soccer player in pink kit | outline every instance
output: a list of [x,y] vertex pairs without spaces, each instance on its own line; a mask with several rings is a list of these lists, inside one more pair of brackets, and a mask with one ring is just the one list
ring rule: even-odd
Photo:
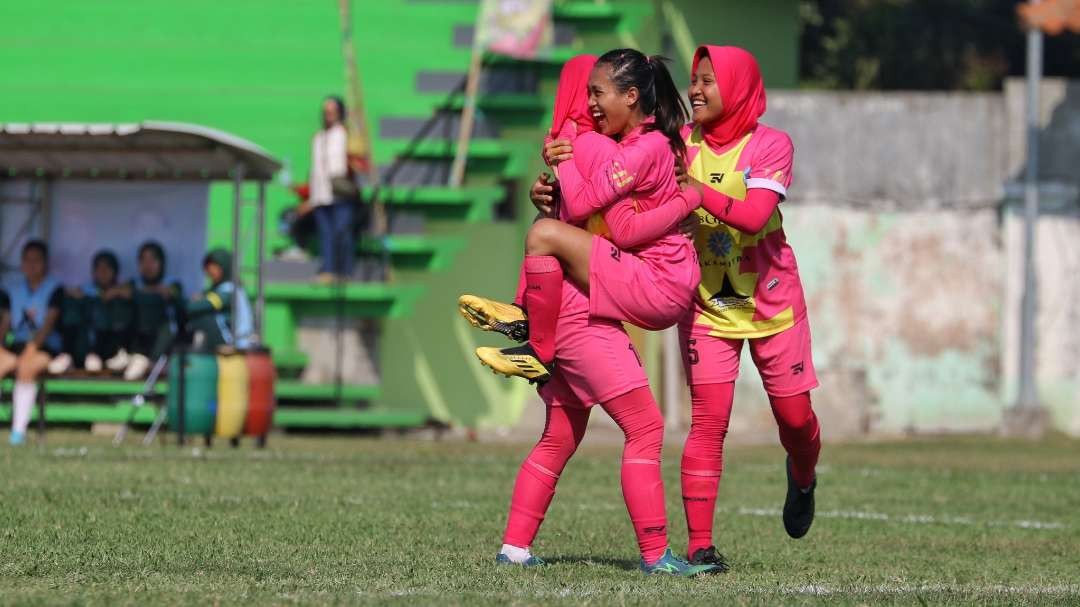
[[[552,314],[551,325],[538,329],[546,332],[544,346],[557,344],[558,365],[538,390],[546,405],[547,418],[543,435],[523,463],[515,484],[503,545],[496,562],[529,566],[543,564],[529,549],[552,499],[559,476],[584,435],[592,403],[600,403],[626,434],[621,473],[624,497],[638,540],[643,572],[688,576],[714,571],[714,565],[691,566],[668,549],[664,495],[659,463],[663,436],[663,422],[649,389],[647,378],[620,321],[590,317],[590,281],[580,285],[564,279],[558,258],[536,255],[530,246],[524,265],[527,287],[522,301],[530,314],[515,322],[527,322],[530,338],[537,330],[537,317]],[[553,133],[591,129],[586,106],[580,102],[589,73],[596,79],[590,58],[576,58],[563,68],[555,111]],[[509,320],[490,305],[498,303],[463,295],[463,312],[481,328],[496,328],[492,324]],[[617,213],[603,213],[612,226],[612,235],[629,236],[657,229],[650,225],[634,230],[636,218],[620,219]],[[645,120],[644,110],[653,103],[632,103],[630,116],[616,115],[617,132],[629,132]],[[589,214],[577,210],[572,201],[560,215],[570,223],[557,225],[580,232],[592,247],[592,236],[571,224],[584,222]],[[641,80],[634,85],[637,91],[651,86],[652,66],[630,65]],[[602,79],[608,87],[616,88],[607,73],[621,63],[605,64],[601,57]],[[700,201],[699,192],[687,211],[669,220],[668,232]],[[604,239],[604,256],[613,244]],[[564,163],[560,175],[565,177],[569,163]],[[536,225],[557,221],[542,219]],[[636,124],[621,124],[632,119]]]
[[680,335],[692,403],[692,425],[683,452],[681,476],[691,562],[726,566],[713,544],[712,525],[722,466],[722,454],[743,343],[748,341],[752,358],[760,373],[779,428],[780,441],[787,452],[788,489],[783,511],[783,524],[790,537],[799,538],[808,532],[814,517],[815,468],[820,449],[819,424],[811,406],[809,391],[817,386],[804,295],[794,254],[787,242],[778,205],[783,201],[791,182],[793,147],[788,134],[758,122],[766,107],[766,97],[757,62],[749,52],[736,47],[702,46],[696,51],[688,94],[692,107],[693,125],[685,128],[689,177],[706,185],[695,241],[703,276],[692,309],[680,324]]
[[[561,196],[560,215],[567,223],[549,219],[538,219],[527,235],[523,272],[527,286],[523,302],[528,313],[528,345],[507,349],[479,348],[476,353],[483,363],[499,373],[543,382],[549,375],[548,367],[556,357],[554,333],[564,275],[588,293],[591,317],[630,322],[645,329],[659,330],[675,324],[689,306],[700,277],[693,246],[677,230],[678,223],[699,205],[698,190],[680,192],[672,167],[685,148],[676,123],[685,111],[663,62],[629,49],[618,49],[601,56],[591,74],[589,108],[602,134],[589,131],[574,136],[574,161],[558,165]],[[480,328],[498,330],[518,339],[522,333],[503,329],[523,323],[525,314],[484,298],[468,295],[460,299],[463,315]],[[601,216],[589,221],[593,234],[570,224]],[[619,137],[617,146],[609,137]]]

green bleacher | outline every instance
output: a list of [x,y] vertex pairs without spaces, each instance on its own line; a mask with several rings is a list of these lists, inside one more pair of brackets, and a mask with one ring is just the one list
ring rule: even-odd
[[[472,45],[461,33],[474,25],[479,2],[386,1],[353,3],[353,27],[377,163],[384,169],[403,163],[394,180],[378,190],[391,219],[409,220],[414,229],[398,230],[393,222],[383,243],[362,239],[356,252],[361,259],[379,259],[385,244],[391,265],[389,282],[349,283],[342,288],[300,280],[267,280],[264,337],[279,371],[277,426],[288,428],[412,427],[432,421],[469,425],[512,422],[519,413],[527,391],[479,377],[469,351],[474,335],[463,335],[453,308],[459,290],[470,289],[510,297],[515,284],[523,234],[534,213],[525,193],[542,166],[539,151],[561,62],[577,53],[602,51],[625,43],[653,3],[646,0],[599,4],[589,0],[557,2],[555,16],[560,43],[551,55],[531,62],[488,56],[484,66],[500,74],[477,100],[478,117],[490,132],[472,138],[464,186],[453,190],[439,177],[454,157],[456,129],[436,129],[427,138],[382,135],[384,121],[420,125],[443,113],[453,121],[465,102],[454,90],[465,76]],[[140,34],[139,20],[121,10],[95,15],[74,0],[65,0],[55,9],[73,18],[37,20],[31,6],[9,10],[26,12],[20,26],[26,39],[68,36],[86,51],[76,67],[67,56],[12,57],[0,94],[6,99],[0,121],[135,121],[154,118],[206,124],[248,138],[290,163],[293,179],[304,180],[317,105],[325,94],[343,90],[335,3],[267,3],[254,12],[211,0],[150,7],[134,0],[120,0],[134,13],[154,11],[158,27],[152,40]],[[333,317],[342,308],[350,320],[378,321],[378,380],[362,384],[304,383],[301,378],[312,357],[299,346],[297,332],[304,319]],[[142,384],[96,378],[56,378],[45,381],[48,421],[79,423],[124,421]],[[211,189],[207,246],[226,244],[232,232],[231,193],[217,186]],[[284,186],[271,184],[267,217],[271,251],[289,244],[276,233],[277,216],[296,199]],[[39,73],[68,82],[65,95],[41,95]],[[182,15],[199,13],[212,24],[194,38]],[[136,422],[149,423],[153,411],[145,407],[136,412]],[[100,45],[94,31],[108,32],[116,44]],[[407,22],[409,36],[382,36]],[[432,167],[434,178],[420,179],[414,167]],[[165,75],[141,65],[175,65]],[[142,64],[130,65],[127,56],[139,56]],[[153,392],[163,394],[166,386],[159,382]],[[516,90],[505,82],[525,83]],[[244,39],[243,53],[234,43]]]

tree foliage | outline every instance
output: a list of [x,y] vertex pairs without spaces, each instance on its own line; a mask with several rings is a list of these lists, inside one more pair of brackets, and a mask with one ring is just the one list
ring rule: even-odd
[[[800,73],[804,87],[830,89],[993,90],[1000,87],[1004,77],[1024,74],[1025,64],[1025,36],[1016,13],[1017,2],[1008,0],[801,0],[800,19],[802,27]],[[1080,35],[1065,34],[1045,39],[1045,74],[1080,78]]]

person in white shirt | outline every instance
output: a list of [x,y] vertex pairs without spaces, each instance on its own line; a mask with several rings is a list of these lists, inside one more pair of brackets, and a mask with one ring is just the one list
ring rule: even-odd
[[312,148],[308,203],[312,207],[320,238],[321,263],[318,277],[321,282],[331,282],[337,277],[347,277],[351,275],[355,256],[354,219],[356,201],[353,197],[334,192],[334,179],[351,179],[347,156],[347,134],[344,124],[345,108],[344,103],[339,97],[329,96],[322,102],[322,128],[312,137]]

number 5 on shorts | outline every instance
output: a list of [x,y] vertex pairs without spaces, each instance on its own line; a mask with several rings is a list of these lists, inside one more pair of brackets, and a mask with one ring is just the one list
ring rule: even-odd
[[690,365],[697,365],[700,359],[698,351],[695,348],[696,343],[696,339],[687,339],[687,355],[688,361]]

